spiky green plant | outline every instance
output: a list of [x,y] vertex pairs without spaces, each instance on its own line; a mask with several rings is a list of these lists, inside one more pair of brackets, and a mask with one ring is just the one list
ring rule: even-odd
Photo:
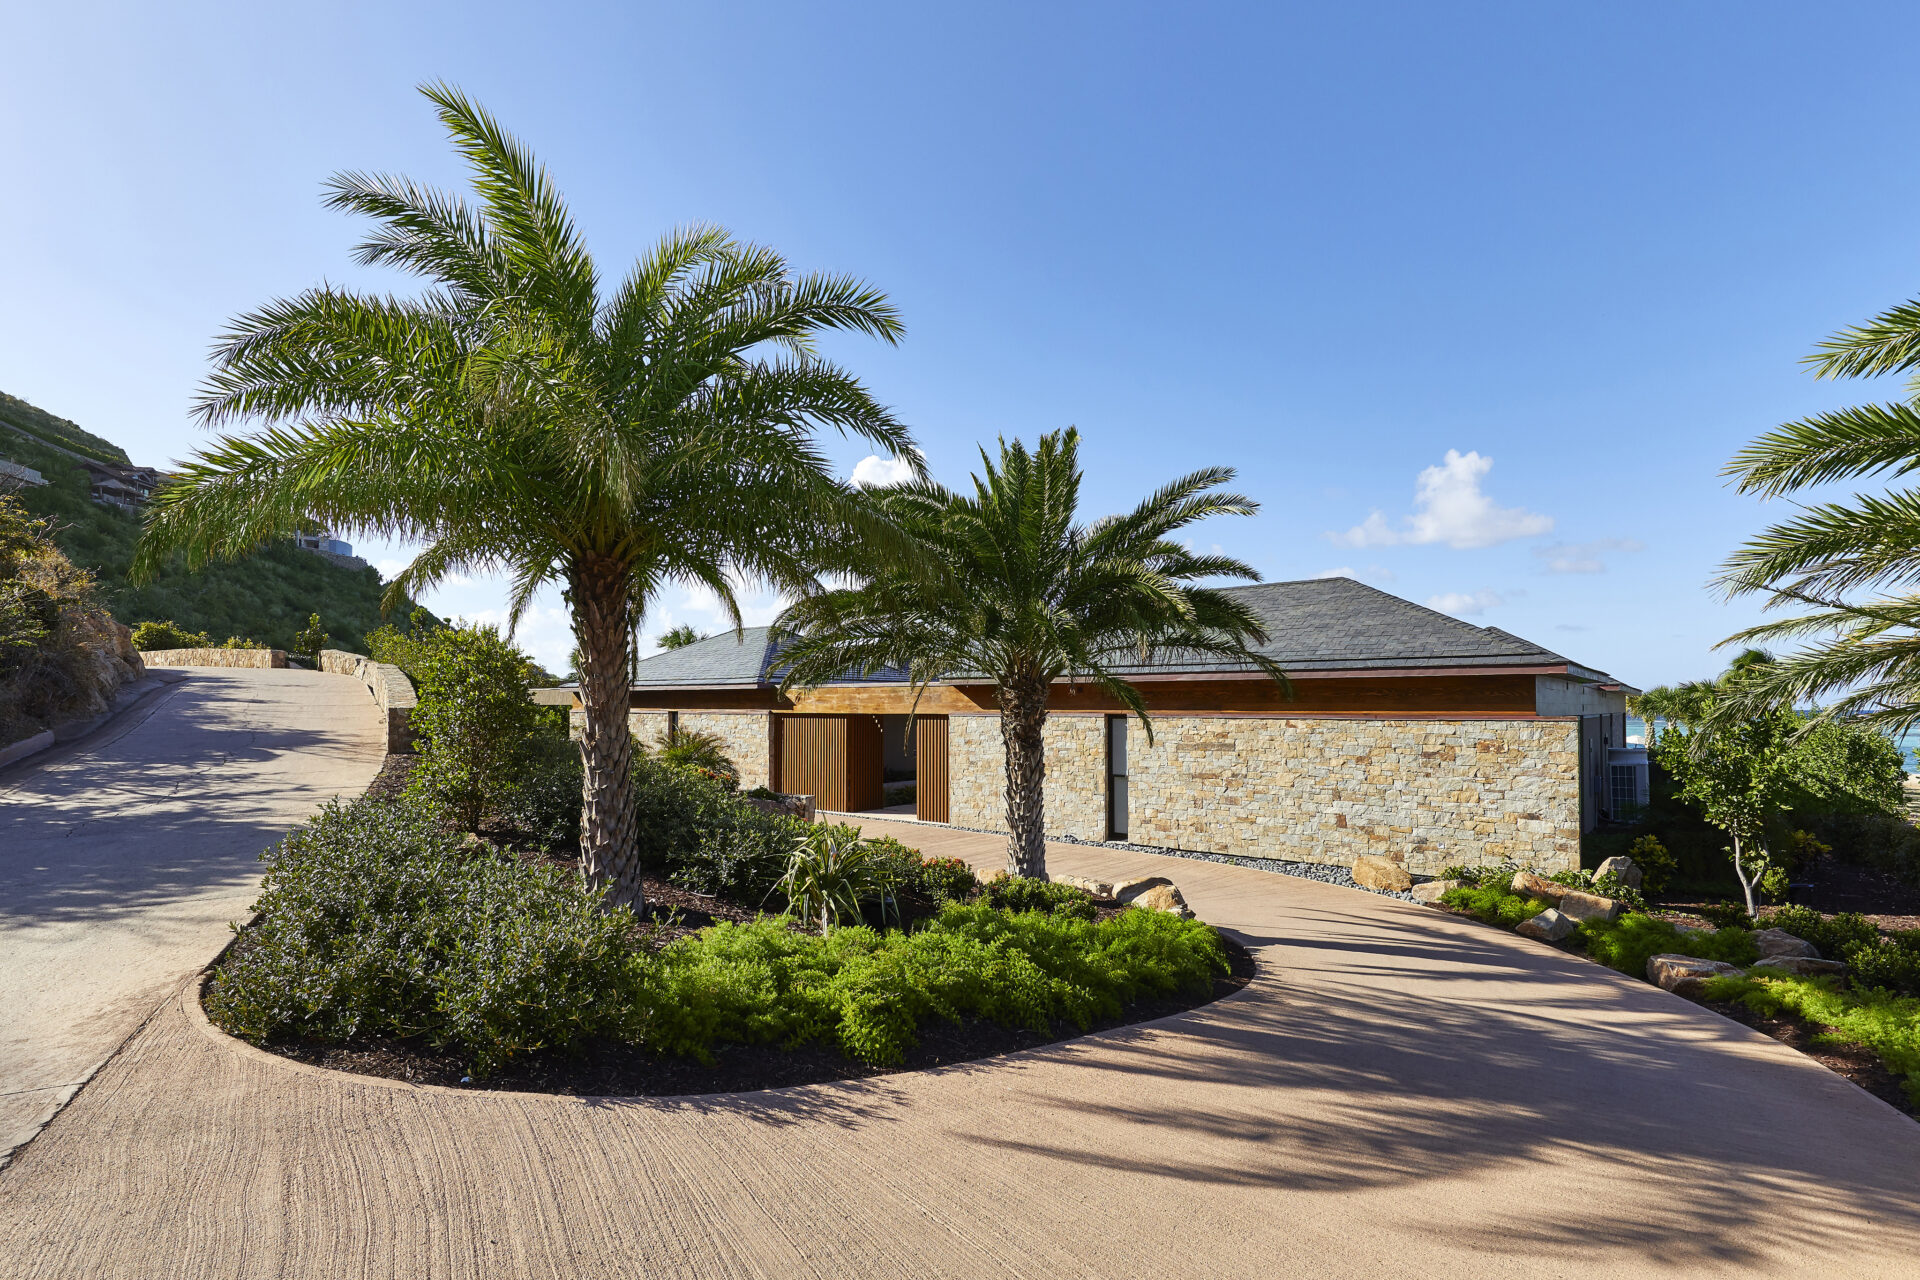
[[544,583],[561,585],[579,646],[584,714],[582,866],[616,904],[639,902],[626,684],[631,628],[661,587],[676,581],[710,588],[739,626],[735,584],[758,580],[797,594],[813,589],[823,541],[887,546],[890,532],[832,472],[815,439],[823,427],[855,436],[921,467],[908,431],[850,375],[815,352],[821,330],[851,330],[894,343],[903,329],[885,296],[851,277],[793,274],[779,255],[706,226],[669,233],[608,293],[551,177],[491,116],[448,85],[423,88],[473,176],[473,204],[400,177],[345,173],[331,180],[327,205],[377,220],[355,260],[409,271],[428,282],[421,295],[402,299],[322,286],[240,317],[221,340],[196,410],[209,427],[252,419],[258,434],[223,437],[188,463],[149,508],[136,572],[149,573],[177,552],[194,566],[315,524],[422,542],[425,549],[390,584],[389,601],[423,591],[452,573],[506,572],[515,622]]
[[821,684],[850,672],[904,669],[918,690],[940,676],[976,672],[996,687],[1005,755],[1009,869],[1014,875],[1045,879],[1043,731],[1054,682],[1083,679],[1114,698],[1152,731],[1147,705],[1122,670],[1173,651],[1197,658],[1226,658],[1288,685],[1278,665],[1248,648],[1267,638],[1248,606],[1202,582],[1219,578],[1259,579],[1253,568],[1230,556],[1194,553],[1172,535],[1213,515],[1251,515],[1258,506],[1245,496],[1216,491],[1234,476],[1230,468],[1205,468],[1170,482],[1125,513],[1079,524],[1078,432],[1070,429],[1042,436],[1036,450],[1002,440],[998,462],[981,453],[982,469],[969,496],[922,479],[869,491],[876,508],[918,543],[915,560],[871,560],[851,586],[813,592],[788,609],[778,622],[787,687]]
[[790,854],[788,866],[775,889],[787,899],[789,912],[810,925],[817,924],[822,936],[844,918],[861,919],[861,898],[879,886],[872,851],[853,829],[845,827],[815,827],[795,842]]
[[[1723,707],[1732,716],[1768,705],[1807,704],[1838,695],[1825,709],[1827,717],[1859,715],[1878,727],[1898,733],[1920,722],[1920,516],[1920,489],[1910,487],[1816,503],[1749,540],[1725,562],[1719,582],[1729,596],[1762,595],[1768,608],[1796,612],[1741,631],[1723,644],[1805,640],[1804,647],[1773,662]],[[1782,425],[1742,449],[1725,469],[1740,491],[1773,499],[1825,484],[1879,475],[1897,481],[1920,466],[1920,299],[1829,337],[1805,360],[1819,378],[1909,374],[1904,399],[1823,413]]]

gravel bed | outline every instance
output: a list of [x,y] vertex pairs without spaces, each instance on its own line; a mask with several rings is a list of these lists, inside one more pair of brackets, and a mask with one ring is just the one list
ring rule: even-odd
[[[1346,887],[1407,901],[1415,901],[1411,892],[1392,892],[1372,889],[1357,883],[1349,868],[1337,865],[1224,855],[1176,848],[1114,841],[1094,841],[1065,836],[1048,836],[1050,841],[1080,845],[1105,847],[1134,852],[1199,860],[1244,867]],[[1429,877],[1415,877],[1416,882]]]

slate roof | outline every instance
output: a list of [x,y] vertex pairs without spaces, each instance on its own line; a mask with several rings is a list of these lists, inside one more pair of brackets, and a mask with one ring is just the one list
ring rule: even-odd
[[[1589,678],[1605,678],[1603,673],[1583,669],[1557,653],[1496,628],[1478,626],[1400,598],[1346,577],[1257,584],[1225,589],[1249,603],[1262,620],[1270,639],[1258,649],[1290,672],[1375,668],[1569,666]],[[748,687],[778,682],[777,653],[768,627],[753,627],[737,635],[730,631],[643,660],[638,666],[638,686]],[[1183,659],[1175,653],[1150,664],[1132,664],[1117,669],[1136,675],[1240,670],[1238,664],[1208,657]],[[857,683],[904,682],[904,672],[890,671],[860,678]]]

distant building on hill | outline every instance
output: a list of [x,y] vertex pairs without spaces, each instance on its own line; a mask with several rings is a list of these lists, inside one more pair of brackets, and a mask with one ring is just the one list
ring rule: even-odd
[[81,465],[88,474],[90,482],[90,496],[96,503],[132,510],[144,505],[162,482],[163,476],[155,468],[121,465],[82,460]]
[[350,544],[333,536],[332,531],[324,529],[296,535],[295,544],[306,550],[344,557],[351,557],[353,552]]
[[48,483],[39,471],[4,459],[0,459],[0,488],[8,487],[5,483],[9,481],[19,485],[40,486]]

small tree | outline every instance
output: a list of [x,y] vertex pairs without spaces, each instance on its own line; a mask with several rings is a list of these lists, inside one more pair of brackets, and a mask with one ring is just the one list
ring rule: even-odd
[[689,624],[683,624],[667,630],[659,638],[658,643],[662,649],[671,650],[691,645],[705,638]]
[[530,700],[527,681],[528,658],[490,626],[462,626],[441,631],[418,662],[414,674],[418,703],[412,716],[420,759],[411,788],[448,806],[464,830],[478,830],[490,806],[506,798],[518,784],[523,762],[538,725],[538,709]]
[[1749,919],[1756,915],[1755,889],[1768,868],[1767,833],[1795,789],[1794,764],[1788,743],[1799,721],[1789,710],[1777,709],[1743,720],[1724,720],[1703,728],[1683,729],[1670,725],[1659,746],[1661,761],[1675,779],[1681,796],[1693,802],[1707,821],[1729,833],[1734,872],[1741,886]]
[[331,637],[323,628],[321,618],[317,612],[309,615],[307,627],[297,633],[294,638],[294,651],[300,654],[316,659],[320,651],[327,647]]

